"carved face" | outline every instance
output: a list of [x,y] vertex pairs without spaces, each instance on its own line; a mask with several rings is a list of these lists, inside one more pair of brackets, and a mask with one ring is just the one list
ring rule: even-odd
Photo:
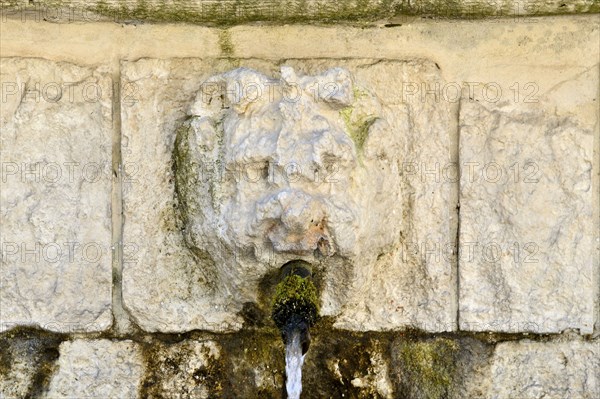
[[220,282],[231,289],[241,290],[248,280],[257,281],[267,272],[292,259],[300,259],[324,265],[336,259],[349,266],[362,264],[366,271],[377,254],[398,240],[400,215],[398,159],[399,146],[387,124],[381,117],[381,106],[374,95],[354,84],[352,76],[346,69],[334,68],[316,76],[297,76],[291,67],[281,67],[281,79],[273,79],[253,70],[241,68],[212,77],[205,82],[190,110],[190,117],[178,131],[174,155],[177,193],[184,222],[186,242],[194,252],[212,258],[216,265]]

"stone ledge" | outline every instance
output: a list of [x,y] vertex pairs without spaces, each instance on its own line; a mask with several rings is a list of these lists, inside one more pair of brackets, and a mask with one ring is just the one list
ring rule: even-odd
[[450,19],[470,19],[593,13],[600,12],[600,2],[596,0],[553,1],[537,0],[513,1],[458,0],[450,2],[435,0],[418,0],[410,2],[399,0],[334,1],[328,0],[298,1],[258,0],[195,0],[186,2],[157,0],[102,0],[98,1],[68,0],[7,0],[0,3],[3,10],[3,21],[6,17],[64,22],[75,21],[94,22],[102,20],[113,20],[117,22],[138,21],[191,23],[195,24],[228,26],[251,22],[272,23],[324,23],[328,24],[347,23],[359,24],[378,21],[394,26],[416,17]]

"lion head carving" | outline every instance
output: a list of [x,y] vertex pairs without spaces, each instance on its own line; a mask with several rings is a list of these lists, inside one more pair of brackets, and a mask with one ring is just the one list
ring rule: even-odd
[[204,82],[189,110],[189,117],[178,130],[174,151],[176,189],[186,245],[201,258],[211,258],[217,285],[242,301],[254,298],[257,282],[268,272],[291,260],[302,259],[347,282],[356,280],[369,271],[377,256],[398,242],[401,214],[399,160],[402,149],[397,135],[382,116],[381,105],[376,95],[360,85],[347,69],[333,68],[314,76],[302,75],[284,65],[278,78],[272,78],[252,69],[240,68],[211,77]]

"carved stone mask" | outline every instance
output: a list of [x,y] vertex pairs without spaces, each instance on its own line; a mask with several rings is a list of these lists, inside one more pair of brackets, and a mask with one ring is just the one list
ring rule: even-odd
[[281,79],[274,79],[248,68],[240,68],[214,76],[205,81],[189,111],[190,117],[178,130],[174,153],[177,198],[185,228],[184,237],[191,250],[201,258],[212,258],[219,286],[249,299],[257,282],[268,272],[293,259],[302,259],[327,268],[329,264],[348,269],[343,273],[355,276],[367,271],[377,255],[398,241],[400,220],[398,156],[401,151],[398,141],[381,114],[381,105],[374,95],[354,82],[348,70],[334,67],[317,76],[300,76],[291,67],[281,67]]

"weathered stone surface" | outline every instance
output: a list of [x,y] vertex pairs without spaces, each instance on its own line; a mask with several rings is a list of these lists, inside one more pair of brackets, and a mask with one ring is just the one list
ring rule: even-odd
[[462,172],[460,195],[460,299],[459,308],[461,329],[478,331],[529,332],[558,332],[571,328],[578,329],[585,334],[592,334],[597,284],[593,269],[595,260],[592,177],[594,125],[582,122],[572,115],[561,115],[564,111],[549,110],[535,104],[523,104],[507,106],[464,99],[461,104],[460,123],[460,155]]
[[395,365],[391,362],[390,351],[391,338],[395,333],[381,334],[358,333],[354,332],[321,330],[315,332],[310,348],[306,354],[302,377],[303,383],[302,397],[312,398],[335,397],[377,398],[395,398],[399,397],[394,385],[393,375]]
[[600,396],[600,345],[598,341],[585,342],[575,341],[559,343],[523,342],[503,342],[496,347],[491,364],[491,388],[486,397],[492,399],[510,399],[514,398],[531,399],[545,398],[552,399],[592,399]]
[[36,325],[52,331],[96,331],[106,329],[111,323],[111,213],[111,181],[112,89],[110,76],[101,70],[36,59],[5,58],[1,60],[2,102],[0,117],[2,164],[2,189],[0,193],[1,235],[1,255],[0,330],[19,325]]
[[[412,165],[430,157],[445,162],[449,160],[448,136],[452,128],[448,103],[402,95],[403,84],[440,83],[437,66],[428,62],[293,60],[277,63],[245,59],[242,70],[226,60],[143,60],[123,64],[122,87],[126,89],[122,100],[125,228],[124,304],[144,330],[179,331],[192,329],[233,330],[241,328],[241,318],[237,315],[244,303],[258,301],[260,281],[290,260],[303,259],[311,263],[322,280],[322,314],[337,317],[337,327],[360,330],[417,327],[436,331],[454,329],[454,278],[449,258],[440,256],[426,257],[420,250],[420,244],[446,242],[449,234],[449,186],[442,181],[412,175]],[[241,87],[243,96],[234,94]]]
[[597,57],[582,58],[578,73],[562,77],[544,91],[540,91],[536,81],[512,85],[510,101],[491,102],[483,97],[463,98],[460,117],[461,195],[460,324],[462,328],[472,330],[556,332],[575,327],[585,334],[591,334],[597,310],[598,280],[598,208],[594,197],[597,186],[598,164],[593,158],[594,134],[597,130],[598,112],[598,61]]
[[0,356],[2,363],[0,373],[0,398],[4,399],[25,397],[33,385],[33,381],[35,373],[36,359],[28,353],[20,348],[9,347],[9,345],[2,345],[5,347],[0,348]]
[[[454,399],[461,399],[465,398],[476,399],[484,399],[490,390],[491,383],[490,374],[490,360],[492,356],[494,348],[494,344],[469,337],[462,337],[453,341],[458,347],[458,352],[454,359],[455,363],[451,386],[449,390],[449,398]],[[403,374],[403,368],[396,365],[394,369]]]
[[224,24],[228,25],[254,21],[287,23],[302,22],[365,22],[380,19],[387,21],[396,17],[419,16],[445,18],[467,18],[510,17],[522,15],[538,15],[598,12],[600,8],[595,0],[572,0],[568,2],[557,0],[505,0],[501,2],[482,0],[456,0],[449,2],[441,2],[437,0],[390,1],[374,0],[348,1],[316,0],[298,2],[289,0],[196,0],[181,2],[158,0],[149,0],[141,2],[137,0],[38,0],[34,4],[28,0],[3,0],[4,12],[8,17],[35,20],[46,19],[55,22],[70,22],[75,21],[92,22],[100,20],[123,21],[135,20]]
[[[177,397],[182,398],[280,398],[285,385],[285,351],[279,330],[270,329],[249,329],[239,332],[208,337],[201,333],[192,333],[185,340],[173,343],[166,340],[154,340],[146,346],[145,356],[148,360],[146,376],[143,381],[140,397],[147,398]],[[323,330],[316,327],[313,331],[313,341],[306,355],[302,371],[302,398],[348,397],[365,398],[398,398],[391,375],[395,366],[390,362],[389,349],[394,333],[375,334],[371,333],[359,333],[327,329]]]
[[[352,386],[359,389],[362,395],[369,397],[375,397],[387,399],[394,398],[394,390],[393,385],[390,379],[389,370],[390,366],[383,357],[382,350],[371,352],[369,358],[370,363],[366,369],[356,371],[354,377],[351,381]],[[327,365],[330,366],[329,372],[341,378],[338,362],[331,362]]]
[[52,379],[45,397],[49,398],[138,398],[141,381],[145,370],[141,353],[136,344],[131,341],[89,340],[77,340],[70,342],[65,342],[60,345],[60,356],[58,362],[58,370]]
[[0,335],[0,399],[15,399],[29,397],[36,397],[42,392],[44,387],[49,381],[49,377],[55,369],[54,363],[58,357],[58,352],[57,348],[61,340],[59,336],[20,330],[12,330]]
[[391,344],[390,374],[395,385],[395,397],[415,399],[461,398],[484,399],[538,399],[542,398],[563,399],[575,398],[580,399],[597,398],[600,387],[600,341],[582,341],[575,333],[558,342],[521,340],[495,343],[500,337],[490,337],[488,341],[464,337],[458,339],[434,338],[416,340],[399,338]]
[[163,345],[156,343],[152,345],[152,354],[149,358],[149,373],[144,382],[145,389],[140,396],[147,398],[162,398],[175,396],[179,398],[202,399],[222,396],[223,381],[232,370],[225,370],[219,360],[221,351],[219,345],[213,341],[205,341],[187,340],[180,343],[169,345]]
[[459,354],[459,343],[453,340],[444,338],[437,338],[426,340],[415,341],[407,340],[397,340],[392,346],[392,360],[391,365],[397,385],[397,397],[404,397],[412,399],[440,399],[454,396],[455,380],[457,373],[457,362]]

